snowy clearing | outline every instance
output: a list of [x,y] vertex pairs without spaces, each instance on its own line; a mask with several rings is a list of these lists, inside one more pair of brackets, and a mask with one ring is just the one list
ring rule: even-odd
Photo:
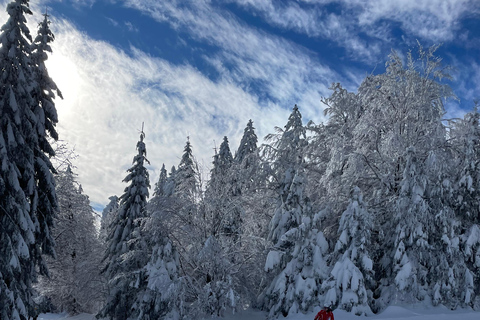
[[[452,311],[443,307],[410,309],[396,306],[390,306],[383,313],[367,318],[378,320],[387,320],[391,319],[398,320],[444,320],[457,319],[461,317],[462,320],[476,320],[480,319],[480,312],[468,310],[458,310]],[[264,312],[249,310],[245,311],[234,315],[226,316],[223,320],[263,320],[267,317]],[[93,320],[96,316],[89,314],[82,314],[71,317],[65,314],[41,314],[38,320],[60,320],[64,319],[73,320]],[[334,313],[336,320],[355,320],[368,317],[359,317],[341,310],[336,310]],[[314,320],[315,313],[299,314],[288,316],[287,318],[279,317],[279,319],[298,320]]]

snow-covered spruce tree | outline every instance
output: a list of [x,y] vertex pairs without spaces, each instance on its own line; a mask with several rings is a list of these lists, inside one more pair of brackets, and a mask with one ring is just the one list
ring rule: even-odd
[[81,188],[76,181],[75,176],[69,166],[66,171],[62,171],[56,176],[59,211],[55,219],[55,227],[52,231],[56,244],[57,259],[47,259],[50,277],[41,277],[37,288],[40,294],[49,298],[58,311],[74,314],[85,312],[94,313],[100,308],[103,298],[103,282],[100,276],[100,267],[102,246],[97,234],[93,209],[90,206],[88,197],[82,193]]
[[[35,77],[36,67],[31,58],[32,49],[30,33],[26,24],[26,15],[31,14],[28,0],[15,0],[7,5],[8,21],[1,27],[0,40],[0,69],[3,73],[0,82],[0,108],[1,112],[0,131],[0,235],[0,315],[2,319],[21,319],[33,314],[32,291],[32,283],[36,278],[36,265],[42,274],[47,274],[47,268],[41,254],[54,254],[53,241],[49,230],[53,221],[53,213],[57,206],[54,180],[51,172],[55,171],[48,158],[55,154],[45,138],[50,135],[53,139],[57,138],[53,128],[57,121],[53,102],[45,107],[35,95],[41,85]],[[39,119],[38,115],[43,115],[49,119]]]
[[304,193],[306,178],[303,168],[298,168],[295,173],[288,188],[285,200],[275,214],[271,226],[277,225],[277,229],[271,229],[270,239],[274,239],[273,248],[269,251],[265,265],[265,271],[270,272],[274,275],[264,294],[264,306],[269,312],[268,319],[276,319],[280,314],[284,316],[299,312],[307,312],[320,303],[320,294],[322,282],[327,277],[327,267],[324,257],[328,249],[328,244],[323,235],[318,229],[318,217],[314,217],[308,198]]
[[168,197],[169,196],[170,196],[174,193],[175,189],[175,184],[176,170],[175,166],[172,166],[171,170],[164,186],[164,195]]
[[183,155],[175,173],[175,187],[174,191],[176,197],[179,197],[193,204],[198,200],[199,194],[198,181],[199,183],[199,176],[198,167],[193,156],[191,143],[188,138],[185,146]]
[[349,312],[352,312],[358,315],[368,315],[372,313],[368,304],[370,303],[372,298],[373,278],[373,262],[369,254],[372,227],[371,214],[369,213],[363,200],[363,195],[358,187],[354,187],[349,205],[343,213],[340,219],[338,231],[339,237],[332,255],[332,260],[334,264],[327,281],[323,284],[323,288],[326,292],[324,304],[338,307]]
[[155,184],[155,188],[153,196],[164,196],[165,194],[166,185],[168,180],[167,172],[165,168],[165,165],[163,164],[161,169],[158,182]]
[[102,212],[100,232],[100,236],[103,242],[104,241],[105,241],[109,233],[110,228],[113,227],[112,224],[113,221],[116,221],[116,217],[118,213],[119,207],[119,198],[115,195],[110,197],[109,198],[110,202],[106,205]]
[[[165,194],[172,198],[168,199],[179,209],[172,218],[176,221],[171,222],[174,228],[168,232],[172,239],[175,239],[177,249],[181,248],[187,250],[190,244],[195,242],[199,245],[205,240],[205,229],[204,218],[199,212],[199,201],[201,197],[200,176],[197,163],[193,155],[191,144],[188,137],[181,160],[175,171],[173,167],[169,178],[166,184]],[[192,243],[191,239],[196,239]]]
[[249,166],[250,162],[248,161],[250,156],[257,151],[257,147],[258,139],[255,133],[255,129],[253,126],[253,121],[250,119],[245,127],[244,132],[234,159],[237,163],[241,163],[245,160],[246,161],[245,166]]
[[168,238],[165,226],[165,213],[161,212],[161,209],[157,208],[157,211],[153,212],[144,225],[144,233],[153,248],[148,262],[142,271],[143,275],[142,279],[138,286],[139,290],[133,308],[138,310],[137,320],[160,319],[174,320],[181,319],[184,315],[185,310],[184,307],[183,284],[179,275],[180,267],[178,254],[171,240]]
[[[282,278],[282,272],[292,258],[292,253],[295,247],[295,240],[296,231],[301,222],[303,212],[302,195],[296,192],[303,192],[304,175],[298,176],[298,170],[303,168],[303,150],[307,143],[300,113],[296,104],[283,131],[277,128],[278,134],[266,136],[267,140],[274,140],[272,145],[265,148],[265,157],[271,161],[273,187],[278,195],[278,203],[273,216],[269,224],[269,230],[267,240],[273,248],[268,252],[266,269],[269,273],[269,277],[273,281],[267,288],[265,292],[264,307],[269,310],[269,317],[275,317],[281,313],[286,317],[293,303],[292,298],[286,299],[286,292],[281,289],[279,293],[273,285],[276,281],[276,277]],[[276,263],[271,263],[272,259]]]
[[123,320],[138,316],[139,310],[132,308],[138,292],[138,287],[144,275],[143,268],[147,263],[149,256],[149,250],[141,231],[142,220],[147,216],[146,206],[150,188],[148,171],[145,166],[146,158],[146,149],[144,141],[145,135],[142,131],[136,147],[138,152],[133,161],[133,166],[128,170],[128,174],[123,181],[129,183],[120,199],[120,206],[116,220],[112,222],[112,227],[107,239],[107,245],[104,259],[107,263],[104,270],[108,283],[108,292],[106,304],[98,316],[112,319]]
[[[243,286],[241,276],[241,270],[245,262],[246,253],[241,245],[242,241],[242,213],[240,194],[232,171],[234,160],[229,147],[228,140],[225,136],[218,153],[214,155],[213,166],[203,201],[203,206],[206,213],[207,238],[204,247],[199,249],[195,263],[196,263],[198,272],[208,277],[201,276],[197,278],[197,290],[199,291],[197,303],[209,303],[203,307],[206,314],[219,315],[221,309],[225,309],[225,298],[223,292],[227,286],[232,293],[230,298],[235,299],[228,303],[233,308],[236,303],[237,294],[236,287]],[[216,254],[224,260],[221,264],[229,266],[224,268],[206,263],[206,259],[217,259],[210,254]],[[212,297],[204,298],[212,292]],[[210,283],[212,278],[216,282]],[[214,274],[218,271],[222,274]]]
[[[297,169],[302,167],[303,159],[303,149],[306,145],[305,129],[302,124],[301,115],[296,104],[286,124],[285,129],[273,144],[272,146],[267,146],[265,151],[268,158],[272,161],[273,177],[277,182],[274,186],[279,195],[279,199],[276,212],[270,222],[268,239],[275,247],[281,238],[288,230],[298,227],[300,220],[300,216],[296,215],[295,212],[290,212],[288,206],[284,212],[285,205],[291,197],[291,186]],[[270,134],[267,139],[275,138]]]
[[424,300],[428,293],[428,288],[427,277],[429,270],[428,261],[431,257],[431,248],[429,242],[434,223],[432,220],[433,214],[427,199],[427,194],[428,181],[424,171],[423,165],[418,158],[414,146],[407,149],[406,163],[403,175],[403,179],[400,184],[400,196],[399,196],[392,226],[395,227],[393,242],[394,242],[392,277],[396,288],[396,295],[400,301],[406,301],[415,302],[419,300]]
[[263,270],[266,254],[265,250],[268,224],[271,219],[273,199],[276,199],[276,192],[267,188],[267,171],[263,167],[263,162],[260,157],[257,145],[258,140],[252,120],[248,120],[230,172],[236,199],[235,203],[242,212],[241,237],[237,243],[236,249],[242,256],[240,272],[236,273],[236,289],[241,299],[238,304],[257,306],[257,298],[264,289],[265,281],[265,274]]
[[241,225],[241,214],[237,199],[238,200],[232,175],[231,174],[231,168],[233,163],[233,159],[226,136],[223,141],[218,152],[214,156],[213,166],[208,183],[204,201],[208,214],[209,234],[218,237],[238,235]]
[[[58,135],[54,127],[58,121],[54,100],[56,96],[63,97],[55,82],[49,76],[45,63],[48,58],[48,53],[53,52],[49,44],[54,41],[54,36],[49,27],[50,22],[46,13],[44,19],[39,25],[37,34],[32,45],[32,52],[31,57],[33,69],[33,78],[35,82],[32,92],[32,96],[35,102],[32,110],[37,119],[35,130],[38,132],[38,146],[35,150],[35,176],[38,182],[38,205],[37,210],[40,214],[38,216],[40,226],[39,231],[41,233],[40,238],[48,238],[49,233],[47,225],[51,224],[50,217],[54,215],[55,200],[52,194],[52,187],[54,184],[50,172],[56,172],[49,158],[54,156],[55,152],[49,142],[48,137],[58,140]],[[42,246],[48,246],[47,242],[42,244]]]
[[271,145],[264,146],[263,151],[264,157],[271,162],[272,172],[272,176],[274,183],[274,188],[281,192],[285,184],[284,181],[284,177],[287,176],[293,177],[293,170],[299,166],[302,162],[304,150],[307,145],[306,134],[306,129],[303,125],[302,121],[302,117],[297,105],[295,105],[283,130],[277,127],[275,128],[277,132],[276,134],[270,134],[265,137],[265,141],[271,141]]

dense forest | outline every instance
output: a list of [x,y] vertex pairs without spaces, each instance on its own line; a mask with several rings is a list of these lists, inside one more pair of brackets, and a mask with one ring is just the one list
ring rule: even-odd
[[444,79],[451,79],[434,46],[400,55],[392,50],[384,73],[367,75],[355,92],[350,92],[337,83],[331,85],[331,95],[322,101],[328,120],[322,124],[303,123],[300,109],[296,104],[285,124],[259,142],[252,119],[247,123],[239,147],[232,153],[227,136],[213,155],[212,168],[208,175],[201,173],[188,137],[179,163],[168,171],[163,164],[158,181],[151,187],[147,165],[147,135],[142,129],[131,164],[124,179],[126,187],[121,196],[111,196],[102,216],[100,229],[96,225],[94,212],[76,177],[68,152],[57,144],[55,97],[63,97],[44,66],[53,36],[46,13],[33,39],[26,25],[26,15],[31,14],[27,0],[14,0],[7,7],[9,18],[0,31],[0,101],[1,117],[0,146],[0,319],[22,320],[44,311],[89,312],[106,319],[181,319],[217,317],[250,307],[266,310],[270,319],[327,305],[361,315],[371,315],[397,303],[443,305],[449,308],[480,308],[480,115],[476,106],[461,119],[445,119],[444,101],[456,97]]

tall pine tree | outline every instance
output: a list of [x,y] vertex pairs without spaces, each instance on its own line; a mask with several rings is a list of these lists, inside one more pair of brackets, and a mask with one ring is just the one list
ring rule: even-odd
[[[0,40],[0,68],[2,75],[0,79],[0,131],[0,241],[2,245],[0,249],[0,318],[17,320],[33,314],[32,283],[36,278],[36,265],[42,274],[47,274],[47,269],[42,254],[54,255],[53,242],[50,231],[53,221],[53,215],[57,205],[53,175],[54,169],[48,158],[55,154],[48,142],[46,137],[58,138],[54,128],[57,121],[55,108],[52,94],[48,103],[37,96],[40,91],[53,89],[41,81],[39,65],[46,59],[46,53],[42,54],[42,61],[32,56],[31,36],[26,23],[26,16],[31,14],[28,0],[15,0],[7,5],[8,21],[1,27]],[[47,75],[46,70],[44,66],[41,75]]]
[[128,174],[123,181],[129,183],[120,199],[120,207],[116,220],[111,223],[115,226],[108,236],[105,257],[107,264],[104,271],[108,281],[108,290],[107,303],[99,314],[110,319],[120,319],[125,320],[130,317],[137,316],[139,311],[131,308],[137,296],[138,285],[143,275],[141,271],[148,261],[149,250],[141,233],[141,226],[143,218],[147,217],[146,205],[150,187],[149,175],[144,163],[149,163],[146,157],[146,149],[144,141],[145,135],[142,131],[136,147],[138,152],[133,161],[133,166],[128,170]]

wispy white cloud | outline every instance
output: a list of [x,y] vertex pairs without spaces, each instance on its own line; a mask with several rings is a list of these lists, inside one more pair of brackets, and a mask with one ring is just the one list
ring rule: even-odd
[[[278,27],[290,30],[313,37],[321,37],[332,41],[345,48],[352,58],[363,61],[372,63],[385,48],[392,46],[391,39],[392,25],[398,25],[414,42],[417,38],[431,42],[442,42],[454,40],[458,35],[460,20],[466,16],[480,13],[480,2],[473,0],[432,0],[428,1],[408,0],[316,0],[288,1],[284,2],[269,0],[256,1],[250,0],[228,0],[258,13],[269,23]],[[339,6],[339,13],[325,13],[325,6],[335,4]],[[368,39],[360,36],[362,32]]]
[[358,35],[358,30],[355,21],[358,18],[350,13],[337,14],[325,11],[323,7],[325,2],[305,1],[303,2],[309,4],[305,7],[294,1],[284,2],[269,0],[258,1],[246,0],[228,0],[243,7],[260,13],[267,22],[277,27],[290,30],[313,37],[320,37],[329,40],[346,49],[350,56],[354,56],[359,60],[370,62],[377,57],[380,52],[380,47],[376,39],[371,39],[367,42]]
[[[161,22],[166,22],[181,32],[185,32],[191,37],[199,41],[205,42],[219,50],[207,59],[217,70],[223,78],[233,82],[242,87],[249,92],[248,86],[255,86],[255,91],[264,92],[272,102],[276,103],[280,101],[285,105],[291,105],[303,99],[303,95],[315,90],[325,95],[331,82],[340,80],[338,74],[321,62],[315,54],[281,37],[274,36],[245,25],[229,12],[213,6],[209,1],[184,2],[180,1],[161,2],[152,0],[129,0],[126,4]],[[318,114],[318,110],[304,110],[310,116]]]
[[139,29],[133,25],[130,21],[126,21],[125,23],[124,21],[124,24],[128,30],[128,31],[133,32],[139,32]]
[[[410,34],[430,41],[437,42],[449,41],[454,39],[459,28],[460,19],[465,16],[479,11],[480,7],[480,2],[473,0],[432,0],[428,1],[408,0],[395,1],[383,0],[378,0],[374,1],[363,1],[361,12],[359,16],[359,25],[367,27],[384,19],[388,19],[400,23],[404,31]],[[350,0],[346,2],[353,2]]]
[[114,19],[107,17],[105,17],[110,24],[115,27],[118,27],[119,25],[118,21],[117,21]]

